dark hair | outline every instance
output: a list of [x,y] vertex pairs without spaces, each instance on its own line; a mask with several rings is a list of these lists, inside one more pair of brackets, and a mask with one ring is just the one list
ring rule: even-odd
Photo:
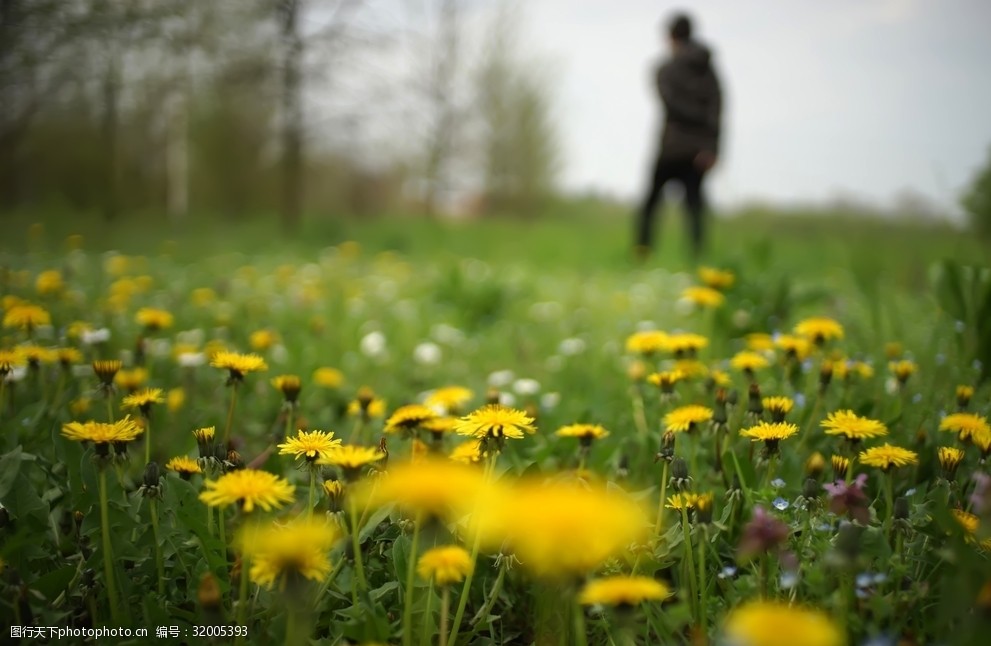
[[686,41],[691,38],[692,30],[691,20],[685,13],[678,13],[672,17],[668,25],[669,36],[676,41]]

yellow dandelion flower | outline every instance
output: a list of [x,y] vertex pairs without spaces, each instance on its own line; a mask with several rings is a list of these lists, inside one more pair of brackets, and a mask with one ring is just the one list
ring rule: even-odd
[[687,432],[692,430],[700,424],[710,421],[713,416],[713,409],[699,405],[687,405],[676,408],[665,415],[663,419],[663,424],[667,432]]
[[269,349],[278,342],[278,336],[274,331],[267,329],[260,329],[251,333],[249,337],[249,344],[253,350],[261,352]]
[[742,351],[734,355],[730,361],[730,365],[735,369],[739,371],[751,374],[761,369],[767,368],[770,364],[765,356],[756,352],[748,351]]
[[939,447],[937,453],[939,462],[941,466],[946,473],[951,475],[955,472],[965,455],[963,451],[954,447]]
[[725,371],[719,370],[713,370],[709,372],[708,378],[712,385],[724,388],[729,387],[732,383],[730,376]]
[[192,432],[198,443],[205,444],[209,444],[214,440],[215,434],[215,427],[213,426],[196,429]]
[[145,389],[128,395],[123,398],[122,403],[122,408],[136,408],[146,415],[150,410],[152,404],[159,403],[164,403],[163,390],[156,388],[147,388]]
[[778,335],[774,342],[776,347],[784,352],[787,358],[799,361],[805,360],[811,352],[812,346],[810,340],[802,336],[786,335]]
[[426,406],[418,404],[410,404],[397,408],[386,421],[384,431],[388,433],[408,432],[417,429],[422,422],[437,417],[437,412]]
[[733,609],[727,617],[724,628],[725,636],[728,642],[745,646],[845,646],[847,642],[843,632],[826,613],[781,602],[769,601],[753,601]]
[[957,433],[960,441],[977,443],[976,438],[991,436],[991,426],[985,418],[979,415],[972,413],[961,412],[947,415],[940,421],[939,430]]
[[165,469],[177,473],[184,479],[189,479],[191,475],[202,473],[202,469],[196,460],[186,456],[178,456],[170,459],[165,465]]
[[638,331],[628,337],[625,346],[628,353],[635,354],[639,354],[645,356],[650,356],[664,350],[667,337],[666,333],[662,331],[652,330],[646,331]]
[[244,555],[250,563],[249,575],[252,581],[268,589],[300,577],[318,582],[325,580],[332,570],[329,554],[339,537],[338,532],[333,525],[318,520],[297,520],[284,526],[274,524],[259,528],[247,528],[240,534],[238,542]]
[[470,389],[460,386],[447,386],[436,389],[425,398],[424,404],[428,407],[442,411],[443,414],[456,415],[473,398],[474,394]]
[[807,338],[817,345],[836,339],[842,339],[844,335],[843,327],[839,323],[833,319],[825,317],[812,317],[800,321],[794,328],[794,333],[800,336]]
[[809,476],[818,478],[818,477],[825,469],[826,464],[824,456],[820,452],[816,451],[809,456],[804,465],[804,471]]
[[485,455],[483,449],[481,440],[471,439],[456,446],[449,455],[450,460],[464,464],[476,464],[482,461]]
[[316,430],[309,432],[298,430],[297,437],[287,438],[286,442],[278,445],[280,455],[293,455],[296,459],[305,458],[306,461],[311,463],[319,459],[325,459],[333,452],[342,446],[342,441],[334,438],[334,433]]
[[217,300],[217,294],[212,288],[206,287],[201,287],[192,290],[190,294],[190,302],[197,307],[206,307]]
[[871,379],[874,375],[874,371],[873,366],[863,361],[852,361],[848,368],[848,374],[855,374],[862,379]]
[[828,435],[841,435],[852,441],[857,441],[888,435],[888,428],[879,421],[859,416],[851,410],[841,410],[829,414],[820,424]]
[[323,483],[323,488],[326,495],[333,501],[338,501],[343,497],[345,490],[345,485],[343,481],[334,479],[335,480],[325,480]]
[[958,407],[963,408],[967,407],[974,393],[974,387],[967,385],[958,385],[955,390],[955,395]]
[[471,556],[463,547],[455,545],[447,545],[433,548],[424,552],[417,562],[417,572],[422,579],[431,580],[439,587],[461,582],[473,568]]
[[701,266],[698,270],[698,275],[703,284],[710,288],[724,291],[732,287],[735,282],[735,276],[731,271],[705,266]]
[[78,349],[70,347],[60,348],[56,350],[57,360],[64,368],[72,365],[81,363],[83,360],[83,355]]
[[200,494],[199,499],[211,507],[223,507],[238,503],[244,512],[250,513],[258,506],[267,512],[293,502],[294,486],[284,479],[274,474],[254,469],[241,469],[227,473],[215,480],[208,480],[204,482],[205,491]]
[[421,513],[428,516],[453,520],[472,510],[475,502],[484,492],[486,485],[483,474],[479,470],[445,459],[425,457],[419,461],[390,464],[388,472],[373,481],[364,481],[355,486],[353,495],[358,504],[377,506],[393,503],[412,513]]
[[58,357],[57,352],[51,349],[35,345],[24,345],[19,348],[21,355],[30,366],[37,366],[41,364],[47,364],[54,363]]
[[781,422],[794,407],[794,402],[791,398],[783,396],[769,396],[762,399],[763,408],[771,415],[772,421]]
[[80,397],[73,400],[69,403],[69,408],[72,415],[78,417],[88,412],[91,406],[91,400],[86,397]]
[[35,283],[35,289],[40,296],[56,295],[62,292],[65,286],[61,272],[57,270],[47,270],[40,273],[37,277]]
[[609,577],[592,580],[586,583],[579,595],[579,603],[586,605],[598,605],[622,607],[629,607],[636,606],[646,601],[662,600],[670,596],[671,592],[665,584],[652,578],[641,576],[618,575]]
[[837,455],[831,455],[831,465],[837,479],[842,479],[845,477],[850,465],[850,460],[845,457]]
[[357,475],[358,471],[366,466],[384,458],[385,454],[376,448],[350,445],[343,445],[336,448],[324,457],[318,460],[318,464],[332,465],[341,468],[347,478],[351,479]]
[[344,375],[340,370],[330,367],[320,367],[315,370],[312,377],[313,383],[317,386],[328,389],[338,389],[344,382]]
[[70,422],[63,425],[61,434],[68,439],[82,442],[87,441],[99,445],[129,442],[137,438],[144,431],[135,421],[127,417],[112,423],[90,421],[82,423],[78,422]]
[[682,370],[675,369],[666,371],[652,373],[647,376],[648,383],[656,386],[665,392],[671,392],[675,385],[687,376]]
[[172,327],[174,320],[173,314],[165,310],[156,308],[145,307],[139,309],[135,316],[135,321],[149,331],[155,331],[165,329]]
[[185,390],[181,387],[177,387],[169,390],[166,396],[166,404],[169,411],[174,413],[182,408],[185,402]]
[[455,433],[459,422],[458,418],[452,417],[435,417],[424,421],[421,425],[422,429],[431,433],[436,437],[451,433]]
[[685,379],[695,379],[710,376],[710,371],[700,360],[681,358],[676,361],[674,369],[683,373]]
[[918,455],[913,451],[885,443],[885,444],[877,447],[873,447],[861,452],[858,457],[860,462],[865,465],[880,468],[885,471],[893,467],[901,467],[918,463]]
[[664,342],[664,349],[673,354],[677,357],[686,356],[692,357],[700,350],[708,346],[709,342],[707,338],[701,335],[693,333],[675,333],[667,336]]
[[0,380],[15,369],[14,368],[20,367],[25,365],[25,358],[19,349],[16,348],[12,349],[0,349]]
[[16,328],[30,332],[40,326],[51,325],[51,317],[47,310],[40,306],[28,303],[18,303],[11,306],[5,313],[3,320],[3,327],[8,328]]
[[584,443],[590,443],[594,440],[605,438],[609,435],[609,431],[597,424],[588,424],[579,423],[564,426],[558,429],[554,434],[560,437],[566,437],[577,438]]
[[489,404],[461,418],[456,430],[461,435],[472,436],[480,439],[489,438],[499,439],[506,438],[521,439],[526,434],[534,434],[537,430],[533,425],[534,419],[522,411],[497,404]]
[[898,381],[903,384],[908,380],[908,378],[918,371],[918,365],[913,361],[907,359],[903,359],[898,361],[893,361],[889,363],[889,369],[895,376]]
[[689,286],[682,291],[681,298],[689,302],[698,307],[709,308],[714,308],[718,307],[724,303],[725,299],[724,295],[719,291],[713,288],[706,286]]
[[367,386],[363,386],[358,389],[355,400],[351,401],[348,406],[348,415],[355,416],[361,415],[368,419],[382,417],[385,411],[385,404],[384,400],[377,398],[373,390]]
[[758,333],[750,333],[745,336],[746,349],[753,352],[766,352],[774,349],[775,345],[773,337],[770,334],[757,332]]
[[973,514],[960,509],[951,509],[952,513],[957,521],[966,532],[968,534],[972,535],[976,533],[980,523],[979,518]]
[[695,508],[699,497],[697,494],[686,492],[680,492],[669,497],[666,502],[665,507],[679,511],[683,510],[690,510]]
[[597,569],[609,559],[621,556],[631,544],[644,541],[650,525],[645,508],[618,490],[589,482],[525,480],[516,484],[497,487],[475,510],[468,533],[475,533],[483,549],[496,551],[508,546],[533,575],[549,580],[572,581]]
[[[131,369],[121,369],[117,371],[113,379],[114,383],[119,387],[133,393],[147,381],[148,377],[148,372],[145,368],[139,367]],[[96,362],[94,362],[94,370],[96,370]]]
[[794,424],[784,422],[776,423],[761,422],[751,428],[739,431],[741,436],[749,438],[753,441],[763,441],[769,446],[782,440],[790,438],[798,433],[798,427]]
[[302,385],[300,377],[296,375],[280,375],[273,378],[271,381],[272,386],[283,393],[285,401],[292,403],[296,402],[301,391]]
[[211,360],[211,366],[228,370],[231,383],[242,381],[245,373],[251,372],[268,370],[268,366],[263,358],[255,354],[243,354],[226,351],[220,351],[215,354]]

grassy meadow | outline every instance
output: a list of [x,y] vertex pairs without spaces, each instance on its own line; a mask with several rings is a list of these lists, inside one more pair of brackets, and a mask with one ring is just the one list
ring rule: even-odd
[[[641,266],[632,260],[628,213],[560,208],[541,220],[311,219],[291,238],[266,219],[195,218],[174,225],[149,216],[110,224],[82,215],[38,220],[30,214],[5,214],[0,253],[0,506],[0,623],[16,626],[166,628],[162,642],[330,644],[738,644],[742,646],[876,644],[983,644],[991,624],[991,427],[991,273],[988,248],[970,235],[942,226],[753,212],[715,224],[703,269],[685,259],[679,212],[667,213],[656,255]],[[113,643],[146,643],[134,632],[106,637]]]

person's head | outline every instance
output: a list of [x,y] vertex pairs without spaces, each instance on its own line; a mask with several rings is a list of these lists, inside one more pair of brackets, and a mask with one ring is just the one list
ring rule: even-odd
[[680,45],[690,40],[692,35],[692,26],[691,19],[684,13],[679,12],[672,16],[667,25],[668,36],[673,47],[676,48]]

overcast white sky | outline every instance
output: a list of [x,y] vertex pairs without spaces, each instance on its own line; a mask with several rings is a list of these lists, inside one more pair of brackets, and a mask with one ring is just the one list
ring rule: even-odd
[[728,205],[752,200],[817,201],[851,193],[882,204],[907,187],[955,209],[956,195],[987,157],[991,141],[991,0],[714,0],[675,3],[652,0],[528,0],[523,3],[527,36],[523,42],[552,66],[557,113],[566,154],[563,181],[566,189],[599,189],[629,199],[643,191],[647,166],[653,154],[661,115],[651,85],[651,67],[664,50],[658,27],[675,8],[694,14],[699,38],[712,46],[725,89],[725,156],[709,187],[712,200]]

